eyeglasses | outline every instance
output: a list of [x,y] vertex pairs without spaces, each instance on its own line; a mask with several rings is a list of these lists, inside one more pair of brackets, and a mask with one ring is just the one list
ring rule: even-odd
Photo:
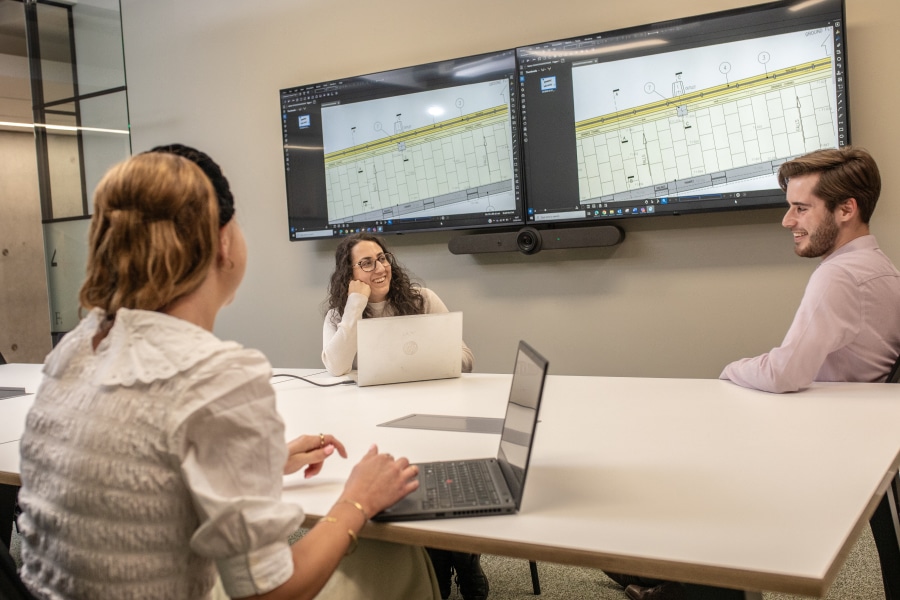
[[363,272],[372,272],[376,267],[376,261],[386,267],[393,265],[393,255],[388,252],[380,254],[374,259],[368,257],[361,260],[353,266],[359,267]]

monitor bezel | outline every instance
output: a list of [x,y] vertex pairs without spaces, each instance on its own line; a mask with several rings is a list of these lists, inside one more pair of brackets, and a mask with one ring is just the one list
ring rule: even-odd
[[[514,48],[402,67],[378,72],[283,88],[279,92],[279,105],[281,109],[284,165],[289,239],[295,241],[334,239],[361,232],[385,235],[477,229],[503,229],[522,225],[524,221],[524,196],[520,180],[521,145],[518,139],[518,100],[515,95],[515,79],[518,74]],[[511,195],[516,208],[493,211],[482,211],[441,217],[380,219],[362,222],[348,221],[342,224],[328,221],[327,202],[323,197],[325,185],[324,160],[324,133],[312,131],[319,138],[319,144],[291,144],[298,139],[288,129],[288,113],[285,108],[286,95],[308,94],[314,102],[319,116],[331,97],[347,104],[451,88],[455,85],[476,84],[497,81],[496,72],[490,72],[490,66],[502,63],[508,82],[510,157],[512,172]],[[291,166],[304,158],[309,161],[321,161],[321,168],[309,166],[303,186],[292,180]],[[353,85],[370,87],[373,98],[358,98],[359,92],[352,92]],[[462,83],[453,83],[450,77],[465,70]],[[315,197],[310,198],[310,190],[314,190]],[[476,72],[480,66],[484,72]]]
[[[533,88],[529,89],[526,97],[525,78],[528,68],[534,68],[533,53],[539,49],[549,49],[552,57],[553,51],[583,44],[613,44],[628,40],[638,40],[678,29],[707,27],[711,24],[721,23],[784,11],[808,2],[804,0],[782,0],[642,25],[521,46],[517,50],[520,89],[523,99],[520,109],[524,112],[519,124],[525,129],[522,136],[522,167],[526,201],[525,225],[541,229],[552,229],[562,226],[599,226],[615,221],[651,216],[676,216],[684,214],[727,213],[784,206],[785,196],[781,189],[772,188],[748,194],[732,192],[728,203],[722,198],[700,199],[660,205],[647,198],[624,203],[583,202],[578,197],[566,196],[567,205],[557,205],[558,215],[547,210],[554,207],[545,200],[547,193],[535,182],[542,177],[541,166],[534,165],[535,157],[528,141],[534,134]],[[822,22],[824,14],[840,15],[841,37],[835,62],[835,94],[843,103],[843,120],[836,125],[839,135],[838,148],[850,144],[849,90],[847,68],[846,19],[846,0],[823,0],[819,8],[809,12],[805,18]],[[797,18],[787,25],[781,20],[778,28],[759,22],[750,24],[758,30],[743,30],[742,35],[729,31],[727,42],[764,37],[788,30],[804,31],[801,19]],[[615,55],[615,60],[646,57],[672,52],[674,48],[648,47],[623,50]],[[679,40],[677,50],[711,45],[708,39],[695,37],[691,40]],[[559,182],[542,181],[543,189],[558,193],[562,187]],[[575,155],[575,139],[573,130],[572,147],[564,151]],[[565,216],[568,211],[564,206],[571,206],[571,214]],[[560,160],[558,152],[553,158]],[[635,212],[623,212],[632,208]]]

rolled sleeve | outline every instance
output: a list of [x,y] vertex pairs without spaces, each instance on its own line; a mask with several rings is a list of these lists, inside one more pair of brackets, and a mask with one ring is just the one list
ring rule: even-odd
[[244,597],[261,594],[276,588],[289,579],[293,572],[293,562],[291,550],[287,544],[274,543],[243,555],[217,560],[216,562],[224,588],[230,597]]
[[194,396],[182,426],[178,428],[181,468],[199,519],[199,524],[191,539],[191,550],[216,562],[227,594],[236,597],[265,593],[284,583],[291,575],[293,567],[288,537],[302,523],[303,513],[299,506],[281,501],[283,469],[287,456],[283,422],[275,407],[275,393],[269,382],[271,368],[260,353],[241,351],[219,359],[198,374],[190,392]]

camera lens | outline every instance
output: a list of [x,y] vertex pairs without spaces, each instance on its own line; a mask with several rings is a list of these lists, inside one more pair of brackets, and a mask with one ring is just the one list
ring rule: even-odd
[[519,231],[516,238],[516,243],[519,250],[525,254],[532,254],[538,252],[541,247],[541,237],[540,232],[535,229],[527,227]]

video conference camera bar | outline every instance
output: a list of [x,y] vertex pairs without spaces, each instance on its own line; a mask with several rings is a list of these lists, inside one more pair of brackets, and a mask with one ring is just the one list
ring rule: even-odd
[[468,254],[518,251],[527,255],[532,255],[542,250],[613,246],[623,242],[625,232],[616,225],[538,230],[528,226],[513,232],[502,232],[459,236],[451,239],[448,245],[450,252],[454,254]]

